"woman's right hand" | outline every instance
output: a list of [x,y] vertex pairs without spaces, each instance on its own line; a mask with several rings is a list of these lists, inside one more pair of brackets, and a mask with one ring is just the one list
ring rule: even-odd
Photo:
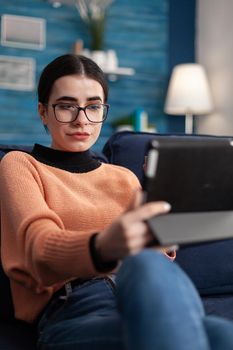
[[153,240],[153,236],[145,220],[146,220],[154,216],[167,213],[170,209],[170,205],[165,202],[152,202],[141,205],[142,199],[142,191],[137,191],[134,199],[127,211],[125,212],[118,218],[104,231],[98,234],[96,238],[96,249],[102,261],[107,262],[122,259],[128,255],[132,255],[138,253],[144,248]]

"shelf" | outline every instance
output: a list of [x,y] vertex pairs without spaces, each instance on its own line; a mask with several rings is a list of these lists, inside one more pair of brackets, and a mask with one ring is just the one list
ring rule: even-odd
[[109,80],[113,82],[117,80],[119,76],[133,76],[135,74],[135,70],[133,68],[123,67],[117,67],[113,70],[103,69],[103,71],[107,76]]
[[113,70],[109,70],[107,69],[102,70],[105,71],[103,72],[107,74],[120,75],[124,75],[131,76],[135,74],[135,70],[133,68],[121,67],[117,67]]
[[119,76],[131,76],[135,74],[135,70],[133,68],[127,67],[119,67],[118,64],[118,59],[115,50],[110,49],[106,51],[98,50],[91,51],[90,49],[80,49],[81,45],[83,44],[78,41],[77,40],[74,51],[76,53],[80,53],[96,62],[103,71],[107,76],[110,81],[115,81],[117,80]]

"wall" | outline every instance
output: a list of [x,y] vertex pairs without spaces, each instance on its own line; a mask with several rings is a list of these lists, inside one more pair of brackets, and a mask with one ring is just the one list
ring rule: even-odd
[[[168,50],[169,68],[168,77],[171,73],[171,72],[175,65],[183,63],[188,63],[195,62],[195,46],[196,24],[196,0],[170,0],[169,13],[169,46]],[[167,127],[167,131],[172,132],[184,132],[184,122],[185,124],[184,116],[170,116],[166,116]]]
[[[94,148],[101,149],[104,143],[113,131],[111,123],[118,119],[131,114],[140,106],[148,112],[151,124],[156,126],[159,132],[170,132],[183,131],[184,123],[184,118],[165,116],[163,110],[165,96],[171,68],[176,64],[187,60],[193,60],[195,0],[143,0],[115,0],[109,9],[105,42],[105,49],[115,49],[118,55],[120,67],[134,67],[136,74],[131,77],[121,77],[115,82],[110,82],[110,97],[109,102],[111,106],[109,117],[103,128],[100,140]],[[0,46],[0,55],[31,57],[36,59],[36,81],[42,69],[48,62],[57,56],[72,51],[73,44],[77,39],[82,39],[88,48],[90,42],[87,30],[80,19],[77,11],[72,7],[65,5],[60,8],[54,9],[46,0],[20,0],[1,0],[0,14],[8,14],[25,15],[45,18],[47,22],[47,42],[45,50],[40,51]],[[23,92],[0,89],[0,143],[31,144],[35,142],[48,144],[49,138],[44,131],[37,114],[37,106],[36,89],[31,92]]]
[[198,133],[222,135],[233,135],[233,100],[232,96],[233,86],[233,70],[232,66],[233,58],[233,43],[232,39],[233,25],[232,18],[233,8],[233,4],[232,0],[199,0],[198,5],[197,28],[198,28],[197,37],[197,60],[205,66],[208,76],[213,95],[215,106],[214,112],[207,116],[200,117],[196,117],[196,129]]
[[[115,49],[119,58],[119,65],[125,67],[133,67],[137,73],[131,77],[121,77],[115,82],[110,82],[110,99],[111,111],[108,121],[104,126],[99,146],[103,144],[112,131],[110,124],[115,119],[130,114],[139,106],[143,107],[162,133],[166,128],[166,120],[163,115],[163,101],[168,69],[168,15],[169,7],[168,0],[159,0],[152,2],[148,0],[141,1],[137,0],[133,2],[125,0],[116,0],[109,9],[105,42],[105,47]],[[1,14],[8,14],[25,15],[45,18],[47,22],[47,42],[46,49],[42,51],[5,47],[0,46],[0,54],[5,55],[34,57],[37,63],[36,74],[37,79],[43,66],[57,56],[71,51],[75,40],[82,38],[86,46],[90,45],[88,32],[80,19],[77,11],[72,7],[66,5],[56,9],[52,8],[50,4],[42,0],[20,0],[2,1],[1,0]],[[35,142],[48,143],[48,137],[45,133],[38,119],[37,112],[36,91],[30,92],[19,92],[11,90],[0,90],[0,110],[1,114],[0,143],[9,143],[7,142],[30,144]]]

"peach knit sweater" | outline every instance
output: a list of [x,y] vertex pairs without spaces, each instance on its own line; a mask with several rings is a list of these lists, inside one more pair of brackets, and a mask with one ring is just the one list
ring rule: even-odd
[[1,234],[2,238],[1,249],[2,261],[5,269],[11,280],[12,293],[16,317],[31,323],[48,302],[52,294],[68,280],[76,278],[87,278],[95,276],[99,273],[93,264],[89,248],[89,240],[94,232],[99,232],[111,224],[112,220],[125,210],[131,199],[133,191],[139,186],[137,178],[127,169],[113,165],[103,164],[95,170],[83,173],[73,173],[41,163],[31,156],[22,152],[11,152],[1,160],[0,171],[1,225]]
[[108,164],[102,164],[95,169],[81,173],[70,172],[44,163],[37,160],[31,155],[16,151],[6,155],[1,162],[0,167],[1,232],[1,257],[4,268],[10,279],[13,300],[16,318],[29,322],[33,322],[51,298],[52,294],[68,281],[77,278],[90,278],[100,274],[94,266],[90,252],[89,241],[93,233],[102,231],[118,216],[124,211],[131,201],[134,192],[140,185],[135,175],[125,168]]

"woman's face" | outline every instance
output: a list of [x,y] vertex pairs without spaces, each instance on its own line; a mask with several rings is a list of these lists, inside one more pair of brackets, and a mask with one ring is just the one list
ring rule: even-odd
[[60,103],[67,103],[69,107],[75,105],[82,107],[89,105],[104,103],[104,94],[103,89],[99,82],[81,75],[67,75],[69,76],[64,76],[56,80],[51,91],[48,103],[46,106],[39,102],[38,108],[43,124],[46,125],[50,133],[52,139],[51,148],[58,150],[76,152],[80,152],[88,150],[97,140],[101,130],[102,125],[101,123],[97,124],[90,122],[86,117],[84,111],[80,111],[75,121],[64,124],[56,120],[54,112],[53,104]]

